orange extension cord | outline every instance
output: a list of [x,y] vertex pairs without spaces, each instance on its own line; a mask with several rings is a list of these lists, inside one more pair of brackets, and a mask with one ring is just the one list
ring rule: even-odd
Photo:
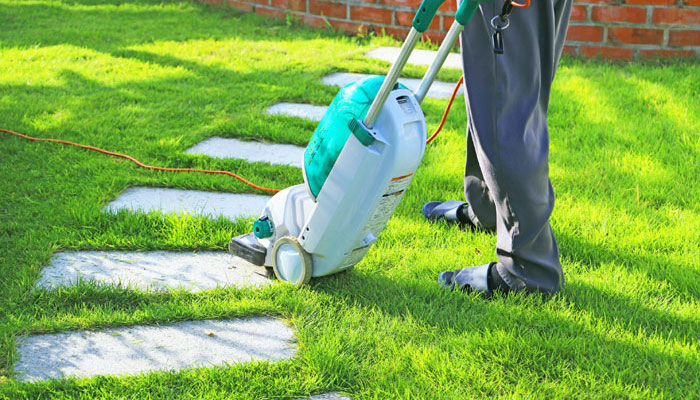
[[441,131],[445,123],[447,117],[452,106],[454,100],[459,89],[462,84],[463,80],[463,74],[459,79],[451,95],[450,99],[446,108],[444,112],[440,123],[436,130],[426,142],[426,144],[430,144],[438,135]]
[[105,154],[126,159],[131,161],[138,165],[139,167],[161,171],[176,172],[196,172],[212,174],[222,174],[231,176],[256,189],[272,193],[276,193],[280,191],[277,189],[268,188],[257,185],[234,173],[228,171],[218,170],[209,170],[189,168],[178,168],[162,167],[147,165],[128,155],[109,151],[95,147],[71,142],[63,140],[47,138],[37,138],[29,136],[16,132],[4,129],[0,129],[0,132],[4,132],[21,137],[22,138],[34,141],[51,142],[75,146],[82,148],[99,152]]
[[[194,172],[212,174],[221,174],[230,176],[256,189],[271,193],[276,193],[280,191],[279,189],[269,188],[257,185],[246,179],[232,172],[221,170],[210,170],[190,168],[175,168],[154,166],[143,163],[131,156],[98,148],[93,146],[85,145],[64,140],[49,138],[37,138],[33,137],[9,130],[0,128],[0,132],[8,133],[32,141],[51,142],[80,147],[81,148],[95,151],[105,154],[126,159],[136,164],[140,167],[147,169],[170,172]],[[440,123],[436,130],[426,142],[427,145],[434,140],[441,131],[443,127],[457,93],[463,81],[463,75],[455,87],[448,104],[444,112]]]

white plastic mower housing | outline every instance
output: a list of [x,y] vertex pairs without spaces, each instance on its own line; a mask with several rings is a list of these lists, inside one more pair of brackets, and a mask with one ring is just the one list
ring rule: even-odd
[[[311,278],[336,273],[352,267],[360,261],[377,240],[412,179],[425,151],[426,127],[423,113],[412,92],[405,89],[396,89],[391,92],[371,131],[376,141],[365,147],[353,134],[349,137],[318,196],[314,201],[306,183],[284,189],[271,198],[262,212],[261,218],[271,229],[271,236],[264,238],[254,238],[265,252],[264,265],[272,267],[278,279],[297,284],[307,283]],[[232,251],[242,256],[236,249],[235,240],[230,245]],[[252,235],[248,233],[246,240],[253,241]]]

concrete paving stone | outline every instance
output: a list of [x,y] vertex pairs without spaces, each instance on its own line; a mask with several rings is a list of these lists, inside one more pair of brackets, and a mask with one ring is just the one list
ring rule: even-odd
[[288,165],[301,168],[304,154],[305,148],[297,146],[285,144],[275,144],[250,141],[245,141],[229,138],[212,137],[199,143],[186,151],[186,153],[195,154],[203,154],[211,157],[220,158],[230,158],[243,159],[252,162],[266,162],[272,164]]
[[272,106],[267,109],[267,113],[271,115],[285,115],[303,118],[315,121],[320,121],[325,113],[327,106],[319,106],[306,104],[292,103],[280,103]]
[[[395,62],[400,52],[400,48],[392,47],[378,47],[366,53],[366,57],[387,61],[391,63]],[[436,51],[417,49],[411,53],[408,63],[416,65],[423,65],[427,66],[432,63],[437,53]],[[450,53],[445,61],[443,67],[459,69],[462,70],[462,64],[461,55],[456,53]]]
[[222,216],[234,220],[240,217],[259,216],[270,197],[262,195],[222,193],[200,191],[163,188],[133,187],[126,190],[113,201],[105,207],[104,211],[115,212],[124,209],[133,211],[140,210],[145,212],[154,211],[160,211],[164,213],[181,212],[212,217],[216,218]]
[[265,275],[264,267],[258,267],[240,258],[221,252],[176,252],[162,251],[140,252],[116,251],[112,252],[102,251],[80,251],[55,253],[48,266],[41,270],[41,276],[36,285],[40,288],[52,289],[61,286],[71,286],[80,280],[124,288],[134,287],[146,290],[152,289],[159,290],[181,288],[191,292],[197,292],[218,287],[234,287],[261,286],[272,282]]
[[[352,73],[335,73],[322,78],[324,84],[342,87],[350,83],[352,83],[371,75]],[[430,98],[447,99],[451,96],[453,90],[456,83],[451,83],[438,81],[434,81],[426,96]],[[398,81],[414,92],[416,91],[420,83],[421,79],[401,78]],[[460,88],[458,93],[462,93],[462,88]]]
[[[308,400],[351,400],[351,398],[346,396],[343,396],[338,393],[332,392],[333,393],[329,393],[321,394],[309,397]],[[301,400],[303,399],[299,399],[297,400]]]
[[88,377],[99,375],[128,375],[151,371],[165,371],[196,367],[205,367],[248,362],[254,360],[265,360],[274,361],[291,358],[296,350],[293,345],[294,336],[291,328],[281,321],[266,316],[232,320],[209,320],[188,322],[159,326],[134,326],[96,331],[72,331],[30,336],[18,339],[17,351],[19,358],[15,368],[19,380],[29,382],[60,378],[69,376]]

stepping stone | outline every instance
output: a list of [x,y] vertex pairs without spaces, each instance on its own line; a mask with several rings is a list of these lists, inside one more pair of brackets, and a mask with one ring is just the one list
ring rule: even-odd
[[[321,394],[309,397],[308,400],[351,400],[350,397],[345,396],[341,396],[340,394],[333,392],[331,393]],[[300,400],[304,400],[302,399],[297,399]]]
[[272,106],[267,109],[267,113],[271,115],[285,115],[303,118],[315,121],[320,121],[325,113],[327,106],[320,106],[295,103],[280,103]]
[[52,289],[61,286],[71,286],[80,280],[124,288],[134,287],[146,290],[152,289],[159,290],[181,288],[193,292],[228,286],[240,287],[253,286],[258,287],[272,282],[265,275],[265,270],[241,259],[222,252],[170,252],[166,251],[134,252],[80,251],[82,252],[64,252],[55,254],[48,265],[41,272],[41,276],[36,285],[40,288]]
[[274,361],[291,358],[296,350],[291,346],[294,339],[293,330],[282,321],[266,317],[229,320],[210,320],[187,322],[161,326],[148,325],[125,327],[95,331],[73,331],[31,336],[18,340],[17,352],[20,358],[15,367],[19,380],[29,382],[61,378],[65,376],[88,377],[99,375],[128,375],[151,371],[166,371],[197,367],[205,367],[261,360]]
[[252,162],[267,162],[271,164],[277,164],[288,165],[301,168],[305,149],[302,147],[284,144],[272,144],[250,141],[243,141],[235,139],[213,137],[203,141],[186,151],[186,153],[193,154],[202,154],[217,158],[230,158],[243,159]]
[[[368,52],[365,56],[371,58],[378,59],[394,63],[400,52],[400,48],[392,47],[379,47]],[[427,66],[431,64],[438,52],[429,50],[415,49],[409,57],[408,63],[418,65],[423,65]],[[461,55],[456,53],[450,53],[445,61],[443,67],[462,69],[462,64]]]
[[115,200],[105,207],[104,211],[115,212],[124,209],[133,211],[140,210],[145,212],[154,211],[161,211],[165,213],[180,212],[189,213],[216,218],[222,216],[234,220],[241,217],[259,216],[270,197],[261,195],[222,193],[162,188],[134,187],[126,190]]
[[[322,78],[324,84],[342,87],[350,83],[352,83],[371,75],[352,73],[335,73]],[[432,98],[449,99],[457,82],[451,83],[438,81],[434,81],[426,96]],[[399,82],[403,84],[415,93],[420,83],[421,79],[400,78]],[[462,93],[462,88],[460,88],[458,93]]]

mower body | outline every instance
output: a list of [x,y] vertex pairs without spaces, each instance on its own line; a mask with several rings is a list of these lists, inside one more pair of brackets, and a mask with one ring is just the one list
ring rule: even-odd
[[[303,274],[303,263],[311,261],[311,276],[316,277],[337,273],[350,268],[362,260],[381,233],[401,199],[423,157],[426,139],[426,126],[423,112],[413,93],[405,88],[395,88],[390,94],[370,132],[375,139],[370,145],[362,144],[355,135],[349,135],[318,194],[314,196],[307,182],[284,189],[269,200],[256,224],[262,221],[266,224],[266,234],[247,235],[246,249],[234,238],[229,247],[233,253],[259,265],[264,251],[264,266],[273,267],[278,278],[296,283]],[[258,249],[257,261],[246,256],[252,246]],[[278,243],[282,238],[286,242],[281,247]],[[308,174],[304,171],[305,181]]]

